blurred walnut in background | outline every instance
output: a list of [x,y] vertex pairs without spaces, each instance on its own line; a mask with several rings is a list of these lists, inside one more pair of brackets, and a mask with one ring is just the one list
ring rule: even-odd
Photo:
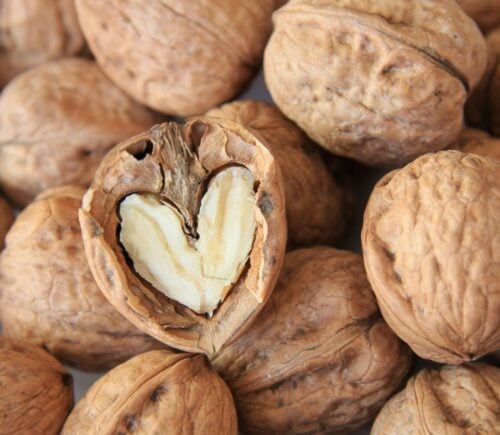
[[465,128],[456,142],[451,148],[467,153],[476,154],[485,157],[495,158],[500,160],[500,138],[496,138],[483,131],[469,128]]
[[473,18],[481,30],[486,33],[497,27],[500,27],[500,0],[456,0],[458,4],[462,7],[465,12]]

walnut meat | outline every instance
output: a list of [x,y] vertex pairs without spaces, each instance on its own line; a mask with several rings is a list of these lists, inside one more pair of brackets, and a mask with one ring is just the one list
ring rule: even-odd
[[73,58],[45,64],[25,72],[8,85],[0,96],[0,184],[10,198],[21,205],[26,205],[39,193],[50,187],[67,184],[89,185],[100,160],[113,145],[152,126],[158,119],[129,98],[110,82],[95,63],[88,60]]
[[14,220],[14,216],[13,211],[10,205],[0,196],[0,250],[3,248],[5,236],[7,233]]
[[372,435],[429,434],[491,434],[500,433],[500,421],[498,417],[498,412],[500,408],[500,369],[484,364],[477,363],[460,366],[446,366],[436,369],[427,368],[422,370],[415,376],[408,381],[406,388],[391,399],[384,407],[377,418],[371,432]]
[[84,198],[80,218],[88,262],[97,283],[110,302],[137,327],[169,345],[186,351],[213,352],[241,333],[255,317],[269,297],[279,274],[286,243],[286,224],[283,181],[278,165],[269,151],[256,137],[239,125],[229,121],[206,117],[189,119],[185,124],[165,123],[120,144],[107,155],[98,170],[94,181]]
[[346,225],[346,207],[344,193],[329,172],[319,153],[300,129],[284,117],[275,106],[259,101],[244,100],[230,103],[208,112],[207,116],[232,120],[250,129],[268,146],[280,165],[285,185],[287,220],[290,245],[297,246],[332,243],[341,236]]
[[0,87],[4,85],[18,74],[29,68],[46,62],[55,59],[76,54],[83,48],[84,40],[78,22],[73,0],[3,0],[0,12],[0,24],[2,31],[0,35],[0,45],[2,49],[0,53]]
[[294,121],[316,142],[328,150],[373,166],[390,166],[403,164],[424,153],[445,148],[455,140],[462,127],[464,103],[470,90],[477,84],[485,69],[486,55],[484,40],[478,28],[453,0],[430,2],[419,0],[291,0],[274,14],[275,27],[264,56],[265,79],[274,100],[285,115]]
[[466,13],[472,17],[484,33],[487,33],[493,29],[500,26],[500,0],[456,0],[459,5],[463,8]]
[[212,363],[229,385],[233,393],[244,433],[284,433],[289,434],[322,433],[357,428],[373,418],[383,404],[399,386],[409,367],[412,354],[388,327],[380,316],[375,298],[367,281],[361,257],[353,253],[322,247],[292,251],[288,253],[276,288],[270,300],[248,332],[212,357]]
[[233,97],[248,83],[260,66],[262,53],[272,28],[271,16],[274,6],[271,0],[256,0],[244,2],[240,0],[193,0],[188,2],[175,0],[150,0],[147,7],[134,0],[76,0],[81,25],[91,49],[102,68],[113,81],[136,100],[163,113],[182,116],[199,115]]
[[21,213],[8,234],[5,249],[0,257],[0,288],[2,295],[0,307],[4,335],[25,339],[42,346],[66,363],[86,370],[105,370],[139,353],[160,347],[159,343],[139,331],[114,309],[103,296],[92,277],[85,257],[78,218],[78,211],[84,191],[82,188],[66,186],[46,191]]
[[456,364],[475,359],[500,348],[500,239],[497,232],[500,227],[500,161],[455,151],[444,151],[439,153],[425,155],[398,171],[393,171],[382,178],[374,188],[365,211],[362,238],[364,258],[369,280],[376,294],[383,315],[390,327],[421,357],[443,363]]
[[77,405],[65,423],[62,434],[75,435],[96,435],[141,433],[198,434],[237,435],[237,419],[233,401],[229,389],[215,372],[207,366],[204,356],[182,353],[176,354],[165,350],[150,352],[137,356],[114,369],[96,382]]
[[39,347],[27,342],[0,337],[0,383],[2,390],[0,397],[0,432],[6,434],[58,435],[73,405],[73,384],[72,377],[57,360]]
[[475,154],[485,157],[495,158],[500,160],[500,139],[492,137],[486,132],[480,130],[465,128],[459,138],[452,148],[463,152]]

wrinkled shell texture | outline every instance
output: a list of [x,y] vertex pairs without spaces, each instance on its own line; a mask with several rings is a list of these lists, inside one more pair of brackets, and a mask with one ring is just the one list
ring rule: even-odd
[[93,61],[73,58],[52,62],[27,71],[8,85],[0,96],[0,183],[8,196],[21,205],[26,205],[39,193],[50,187],[67,184],[89,185],[101,160],[110,148],[120,141],[151,127],[157,120],[151,113],[133,101],[111,83]]
[[363,251],[368,277],[375,292],[384,317],[393,330],[421,357],[443,363],[457,364],[474,359],[500,348],[500,181],[500,161],[455,151],[444,151],[421,157],[401,170],[389,173],[375,186],[365,211],[362,235]]
[[104,297],[94,281],[86,261],[78,218],[78,211],[84,191],[77,187],[59,187],[46,192],[21,213],[7,236],[6,247],[0,258],[0,290],[2,297],[0,308],[4,335],[25,339],[44,347],[63,361],[80,368],[92,370],[104,370],[126,360],[136,354],[160,347],[159,343],[139,331],[113,308]]
[[2,434],[57,435],[61,429],[67,416],[73,405],[73,381],[71,376],[58,361],[42,349],[27,342],[0,337],[0,383],[2,390],[0,397],[0,430]]
[[4,240],[7,233],[14,220],[14,216],[13,211],[10,205],[0,196],[0,251],[4,245]]
[[237,419],[233,401],[229,389],[215,372],[207,366],[205,359],[202,355],[183,354],[175,354],[168,351],[153,351],[138,356],[117,367],[96,382],[74,409],[65,424],[62,434],[72,435],[151,434],[210,434],[237,435]]
[[4,85],[18,74],[29,68],[46,62],[55,59],[76,54],[83,48],[84,40],[78,22],[73,0],[2,0],[0,7],[0,27],[2,31],[0,37],[0,87]]
[[462,7],[464,11],[472,17],[484,33],[487,33],[497,27],[500,27],[500,0],[456,0],[458,4]]
[[372,435],[429,434],[500,434],[500,420],[498,416],[500,405],[500,369],[484,364],[477,363],[460,366],[445,366],[438,369],[424,369],[408,381],[406,388],[390,400],[384,407],[377,418],[371,432]]
[[283,116],[275,106],[261,101],[242,100],[227,104],[207,113],[208,116],[232,120],[250,129],[258,135],[269,148],[281,166],[285,187],[288,231],[289,235],[288,239],[290,246],[302,246],[331,243],[342,234],[346,224],[346,215],[344,193],[329,172],[321,156],[301,130]]
[[486,54],[484,40],[478,28],[453,0],[426,1],[422,0],[372,0],[291,0],[273,15],[275,28],[265,52],[264,65],[266,82],[275,102],[285,115],[294,121],[316,142],[331,152],[355,159],[370,166],[393,166],[405,163],[424,153],[441,149],[452,143],[462,129],[463,107],[469,90],[477,84],[485,68]]
[[462,152],[476,154],[485,157],[495,158],[500,160],[500,139],[491,136],[487,133],[483,131],[474,129],[464,129],[459,138],[452,148]]
[[212,363],[229,385],[233,393],[243,431],[247,433],[285,433],[290,434],[323,433],[356,428],[369,421],[399,386],[409,367],[411,358],[409,350],[388,327],[380,316],[375,298],[366,278],[361,257],[353,253],[328,248],[318,247],[292,251],[286,255],[283,269],[272,297],[250,330],[236,341],[230,344],[212,359]]
[[[108,300],[126,317],[139,328],[170,346],[187,351],[210,353],[219,349],[229,340],[242,333],[255,317],[271,294],[279,274],[286,246],[286,222],[283,179],[277,163],[264,144],[243,127],[230,121],[206,117],[189,119],[185,124],[165,123],[118,145],[104,159],[89,190],[85,196],[80,214],[80,220],[87,258],[96,281]],[[243,273],[212,317],[199,315],[156,290],[136,274],[122,248],[117,236],[120,226],[117,209],[123,198],[133,193],[152,193],[174,205],[183,217],[187,228],[196,230],[200,200],[211,177],[219,170],[234,165],[246,167],[255,179],[255,238]]]
[[234,97],[250,80],[260,66],[262,54],[272,27],[271,16],[274,4],[268,0],[198,0],[189,2],[173,0],[151,0],[145,9],[142,1],[136,0],[76,0],[80,22],[90,47],[98,62],[109,77],[138,101],[163,113],[182,116],[198,115]]

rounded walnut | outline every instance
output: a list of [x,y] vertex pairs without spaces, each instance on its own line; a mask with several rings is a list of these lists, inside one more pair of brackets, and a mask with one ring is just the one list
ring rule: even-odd
[[452,148],[465,153],[469,153],[479,155],[485,157],[495,158],[500,160],[500,139],[492,137],[486,132],[479,130],[466,128],[462,132],[459,138]]
[[347,212],[344,193],[328,170],[319,152],[298,127],[284,117],[275,106],[261,101],[243,100],[227,104],[208,112],[206,115],[234,121],[248,128],[262,139],[263,143],[267,145],[280,165],[285,186],[288,238],[290,245],[295,246],[330,244],[340,237],[345,229]]
[[104,297],[95,283],[86,261],[78,218],[78,211],[84,191],[82,188],[66,186],[52,189],[42,194],[20,214],[7,236],[6,247],[0,258],[0,287],[2,298],[0,305],[3,333],[8,336],[25,339],[43,347],[68,364],[87,370],[105,370],[139,353],[160,347],[159,343],[139,331],[114,309]]
[[27,69],[54,59],[76,54],[83,48],[84,40],[78,22],[73,0],[3,0],[0,12],[0,26],[2,30],[0,37],[0,45],[2,49],[0,53],[0,87],[4,85],[18,74]]
[[0,251],[4,247],[4,243],[5,237],[8,231],[14,220],[14,214],[12,209],[10,205],[0,196]]
[[0,97],[0,184],[10,198],[21,205],[26,205],[39,193],[48,188],[66,184],[89,185],[100,161],[108,150],[118,142],[151,127],[158,120],[151,113],[133,101],[111,83],[93,61],[73,58],[51,62],[29,70],[18,77],[6,87]]
[[457,2],[469,16],[471,16],[483,32],[487,33],[493,29],[500,26],[500,0],[456,0]]
[[8,434],[58,435],[73,405],[73,381],[71,376],[57,360],[39,347],[27,342],[0,337],[0,383],[2,390],[0,397],[0,433]]
[[445,151],[438,153],[425,155],[400,170],[389,173],[378,182],[372,193],[365,211],[362,233],[363,252],[368,276],[385,319],[391,328],[421,357],[443,363],[456,364],[475,359],[500,348],[500,240],[498,236],[500,225],[500,161],[455,151]]
[[237,435],[237,419],[233,401],[229,389],[215,372],[207,366],[204,356],[182,353],[176,354],[165,350],[150,352],[137,356],[112,370],[94,384],[79,402],[65,423],[62,434],[75,435],[104,435],[132,433],[151,434],[161,433],[202,435],[207,434]]
[[251,79],[260,66],[263,50],[272,29],[271,15],[274,8],[273,2],[269,0],[255,0],[243,2],[239,0],[193,0],[188,2],[175,0],[150,0],[147,7],[134,0],[76,0],[81,25],[91,49],[101,67],[114,82],[135,99],[152,108],[164,113],[182,116],[198,115],[234,97]]
[[353,253],[322,247],[292,251],[288,253],[276,288],[270,300],[248,332],[212,357],[212,364],[227,382],[233,394],[240,419],[240,424],[244,433],[284,433],[289,434],[328,433],[355,429],[372,419],[384,403],[398,388],[409,367],[412,354],[388,327],[380,316],[375,297],[366,278],[361,257]]
[[429,434],[493,434],[500,433],[500,421],[498,417],[498,412],[500,408],[500,369],[484,364],[477,363],[460,366],[446,366],[436,369],[427,368],[422,370],[408,381],[406,388],[391,399],[384,407],[377,418],[371,432],[372,435]]
[[266,49],[264,62],[265,78],[273,99],[286,116],[294,121],[316,142],[333,153],[352,158],[370,166],[388,166],[401,165],[424,153],[445,148],[455,140],[462,127],[464,103],[470,90],[478,83],[486,65],[486,51],[483,37],[477,27],[453,0],[430,2],[419,0],[291,0],[274,14],[274,31]]

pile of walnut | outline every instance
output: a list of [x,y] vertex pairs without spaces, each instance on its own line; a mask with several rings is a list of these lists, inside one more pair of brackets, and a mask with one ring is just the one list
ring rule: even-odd
[[[113,0],[5,1],[0,6],[0,46],[0,289],[0,434],[281,434],[365,433],[381,434],[500,434],[500,0],[190,0]],[[63,364],[85,371],[106,372],[74,405],[73,378]],[[237,99],[263,65],[264,80],[275,103]],[[377,178],[367,203],[362,190]]]

